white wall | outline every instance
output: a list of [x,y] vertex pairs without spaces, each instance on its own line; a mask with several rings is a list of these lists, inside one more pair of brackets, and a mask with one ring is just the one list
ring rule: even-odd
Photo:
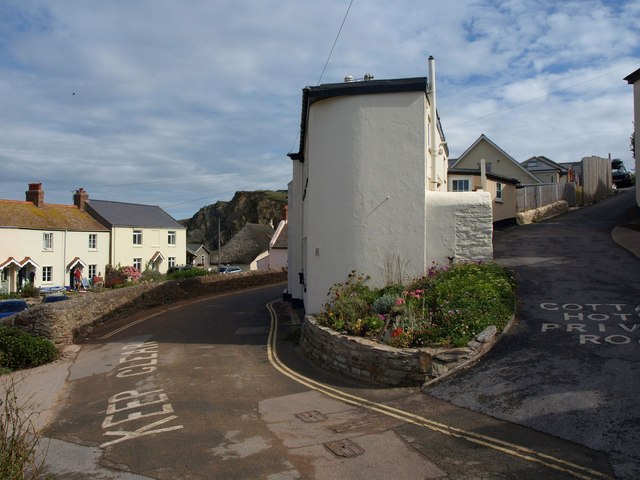
[[487,192],[479,191],[477,192],[428,192],[426,201],[428,258],[429,264],[446,265],[452,262],[477,261],[481,260],[486,261],[493,259],[492,237],[493,233],[491,195]]
[[[109,261],[109,232],[78,232],[47,230],[9,229],[0,229],[0,258],[14,257],[18,262],[29,256],[40,268],[36,271],[35,283],[36,287],[47,286],[70,286],[68,265],[76,256],[87,265],[96,265],[98,270],[104,273],[105,267]],[[53,233],[53,248],[49,250],[43,250],[43,236],[45,232]],[[52,278],[50,282],[42,282],[42,267],[52,266]],[[89,249],[89,234],[97,234],[97,249]]]
[[353,269],[372,276],[370,285],[383,285],[382,267],[386,258],[399,254],[409,263],[409,275],[417,276],[425,272],[426,260],[425,244],[426,100],[423,91],[333,98],[313,104],[309,112],[306,160],[302,167],[308,169],[308,185],[303,206],[303,230],[306,234],[306,269],[307,291],[304,297],[307,313],[321,311],[329,287],[336,282],[344,281]]
[[[159,273],[166,273],[168,268],[168,257],[175,257],[177,265],[186,265],[186,229],[158,228],[117,227],[112,227],[112,242],[111,263],[113,267],[124,266],[132,266],[134,258],[142,258],[142,270],[156,252],[160,251],[164,258],[159,267]],[[133,245],[133,230],[142,230],[142,245]],[[168,245],[168,231],[176,231],[176,245]]]

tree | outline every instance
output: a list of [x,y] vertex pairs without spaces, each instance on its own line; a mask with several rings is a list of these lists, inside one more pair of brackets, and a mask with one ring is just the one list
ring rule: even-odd
[[630,138],[630,148],[632,152],[632,155],[634,159],[636,158],[635,141],[635,130],[634,130],[631,135]]

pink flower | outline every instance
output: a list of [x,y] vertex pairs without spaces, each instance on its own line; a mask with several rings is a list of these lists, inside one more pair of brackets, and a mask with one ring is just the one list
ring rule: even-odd
[[397,298],[395,302],[396,305],[401,305],[405,303],[405,300],[402,298]]

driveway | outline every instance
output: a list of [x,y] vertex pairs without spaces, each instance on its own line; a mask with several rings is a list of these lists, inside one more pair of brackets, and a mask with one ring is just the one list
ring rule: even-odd
[[629,221],[638,211],[634,208],[635,190],[631,189],[593,205],[535,224],[510,228],[496,233],[494,238],[495,260],[513,269],[518,280],[517,324],[477,366],[429,388],[426,393],[452,403],[608,453],[617,478],[640,479],[640,404],[640,386],[637,370],[640,366],[640,259],[611,240],[611,231],[615,226]]

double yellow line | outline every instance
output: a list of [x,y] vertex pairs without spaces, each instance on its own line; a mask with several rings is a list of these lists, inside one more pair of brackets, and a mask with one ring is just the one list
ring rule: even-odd
[[529,448],[484,435],[443,424],[409,412],[353,395],[306,377],[290,369],[280,361],[277,352],[277,340],[278,316],[272,305],[279,300],[274,300],[266,305],[271,317],[271,323],[267,346],[268,359],[275,369],[295,381],[311,389],[348,404],[380,413],[396,419],[454,437],[464,439],[475,444],[490,448],[527,461],[534,462],[576,478],[585,480],[604,479],[614,480],[609,475]]

